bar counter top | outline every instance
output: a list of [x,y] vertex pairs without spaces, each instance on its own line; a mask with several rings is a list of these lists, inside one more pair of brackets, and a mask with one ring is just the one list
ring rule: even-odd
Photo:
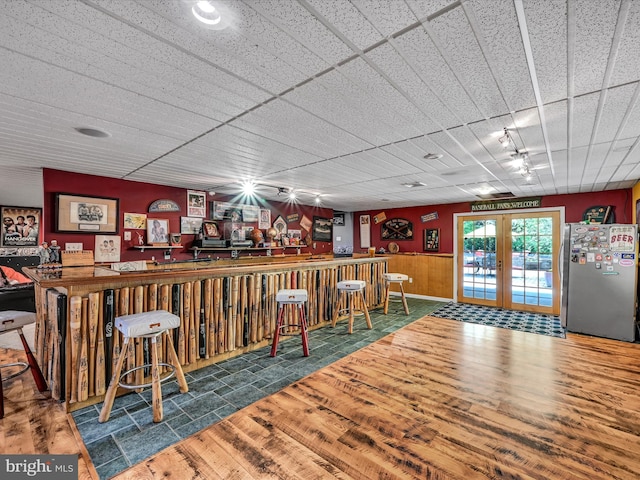
[[366,256],[337,258],[323,257],[318,258],[308,257],[295,261],[288,260],[281,263],[276,260],[266,263],[259,262],[230,264],[213,260],[204,262],[180,262],[161,264],[156,264],[153,269],[134,271],[116,271],[104,266],[83,266],[65,267],[53,269],[30,267],[23,267],[24,274],[43,287],[63,287],[80,285],[128,282],[145,282],[151,280],[158,282],[165,280],[186,277],[198,278],[203,277],[223,277],[229,275],[237,275],[257,273],[286,272],[321,268],[342,265],[350,265],[365,264],[379,261],[387,257],[377,254],[375,258]]

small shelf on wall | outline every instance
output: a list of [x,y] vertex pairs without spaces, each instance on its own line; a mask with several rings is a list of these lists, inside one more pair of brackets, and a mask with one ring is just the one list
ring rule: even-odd
[[301,249],[307,247],[307,245],[290,245],[288,246],[257,247],[192,247],[191,249],[194,254],[194,259],[198,259],[199,252],[212,251],[227,251],[232,253],[232,258],[236,258],[239,256],[239,252],[244,251],[266,251],[268,256],[270,256],[272,250],[296,249],[299,255]]
[[137,246],[133,246],[133,248],[141,251],[142,253],[146,249],[170,250],[175,249],[181,249],[185,247],[182,245],[135,245]]

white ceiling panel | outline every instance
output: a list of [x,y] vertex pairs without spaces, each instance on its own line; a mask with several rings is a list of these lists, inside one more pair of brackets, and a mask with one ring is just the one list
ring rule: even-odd
[[442,127],[453,126],[463,123],[475,121],[483,116],[477,106],[440,53],[424,29],[419,28],[410,31],[396,38],[393,43],[403,57],[407,61],[420,77],[448,107],[457,120],[451,125],[442,125]]
[[528,67],[524,53],[524,48],[513,1],[509,0],[493,0],[489,2],[482,0],[472,0],[463,4],[464,10],[478,39],[482,42],[484,54],[493,72],[503,96],[510,111],[522,110],[536,104]]
[[[485,117],[497,116],[508,110],[505,100],[498,87],[492,72],[487,62],[487,56],[482,50],[462,9],[458,8],[449,11],[425,25],[427,30],[435,41],[448,63],[454,70],[459,80],[464,83],[467,90],[478,107]],[[497,16],[501,13],[496,11]]]
[[[278,187],[298,189],[301,201],[310,204],[319,193],[325,207],[348,211],[475,200],[485,187],[524,196],[630,187],[640,174],[640,72],[639,61],[640,2],[624,0],[463,0],[353,0],[214,0],[229,26],[221,30],[204,29],[190,14],[191,0],[15,0],[3,2],[0,19],[0,164],[13,180],[0,179],[0,203],[6,203],[24,188],[38,189],[28,197],[40,199],[42,167],[234,194],[241,180],[258,181],[266,198],[277,200]],[[522,177],[513,159],[514,147],[504,151],[498,140],[507,127],[519,151],[527,151],[532,180]],[[110,133],[105,139],[79,135],[77,127],[93,127]],[[423,181],[428,187],[407,189],[402,183]],[[428,152],[442,157],[425,160]]]
[[353,0],[354,4],[359,10],[371,23],[380,34],[385,37],[390,36],[406,27],[415,23],[418,19],[408,6],[403,0],[399,0],[391,2],[382,2],[378,0]]
[[573,65],[574,59],[567,59],[567,46],[568,24],[575,25],[575,17],[568,18],[566,0],[548,0],[544,1],[523,2],[527,27],[541,96],[544,103],[550,103],[566,98],[568,93],[568,86],[567,81],[569,69],[568,61]]
[[575,0],[576,27],[575,46],[575,77],[574,86],[576,95],[580,95],[598,90],[609,85],[603,85],[604,77],[612,47],[612,43],[617,21],[620,4],[620,0],[600,0],[596,2],[592,0]]

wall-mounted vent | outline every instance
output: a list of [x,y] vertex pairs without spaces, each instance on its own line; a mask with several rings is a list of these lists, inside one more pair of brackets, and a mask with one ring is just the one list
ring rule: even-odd
[[517,196],[510,192],[494,192],[492,193],[482,194],[478,194],[477,197],[484,200],[502,199],[509,198],[514,198]]

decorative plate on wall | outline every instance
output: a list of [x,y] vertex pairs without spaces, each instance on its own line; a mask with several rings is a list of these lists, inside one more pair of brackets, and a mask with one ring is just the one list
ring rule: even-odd
[[390,242],[388,245],[389,252],[394,254],[399,252],[399,246],[398,244],[394,242]]

